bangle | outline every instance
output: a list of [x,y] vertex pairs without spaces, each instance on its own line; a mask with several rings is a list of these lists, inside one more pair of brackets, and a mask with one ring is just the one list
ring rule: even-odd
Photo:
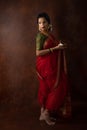
[[49,51],[53,53],[53,49],[51,48],[49,48]]
[[49,47],[49,52],[51,52],[50,48]]

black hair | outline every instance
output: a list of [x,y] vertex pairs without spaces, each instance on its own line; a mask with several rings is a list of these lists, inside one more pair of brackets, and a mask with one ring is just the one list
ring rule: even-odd
[[38,24],[38,19],[41,18],[45,18],[47,21],[49,25],[50,23],[50,18],[46,12],[41,12],[43,13],[38,14],[37,18],[37,22]]

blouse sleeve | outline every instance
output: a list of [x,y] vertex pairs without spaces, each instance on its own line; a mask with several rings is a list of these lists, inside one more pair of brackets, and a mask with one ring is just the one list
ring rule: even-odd
[[38,35],[37,33],[36,40],[36,50],[42,50],[43,48],[44,41],[46,40],[46,36],[43,35],[39,33]]

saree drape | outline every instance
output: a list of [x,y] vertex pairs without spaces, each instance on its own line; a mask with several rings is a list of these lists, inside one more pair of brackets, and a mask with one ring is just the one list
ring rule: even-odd
[[[52,52],[42,56],[38,56],[36,59],[36,68],[38,76],[39,81],[40,85],[39,83],[38,96],[38,98],[40,105],[45,107],[46,108],[50,111],[56,111],[60,110],[61,106],[63,106],[65,103],[66,98],[68,94],[69,84],[68,86],[67,74],[66,63],[65,54],[64,50],[56,50],[55,52],[54,50],[52,54]],[[50,48],[56,46],[55,41],[55,40],[54,36],[50,36],[52,37],[49,37],[44,41],[43,48],[44,49]],[[57,81],[57,86],[55,89],[54,86]]]

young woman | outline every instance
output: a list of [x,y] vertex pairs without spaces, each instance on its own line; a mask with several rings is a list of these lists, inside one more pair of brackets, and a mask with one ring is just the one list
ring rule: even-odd
[[68,94],[68,87],[66,70],[65,55],[64,51],[66,47],[65,45],[56,40],[51,31],[52,26],[51,25],[50,19],[48,15],[49,14],[42,12],[44,13],[40,13],[37,17],[38,31],[36,38],[36,68],[39,81],[40,84],[38,92],[38,98],[41,108],[40,120],[44,120],[48,125],[53,125],[55,124],[55,120],[52,120],[52,119],[49,113],[62,111],[63,112],[61,113],[66,115],[66,113],[65,109],[63,109],[66,103],[66,98]]

